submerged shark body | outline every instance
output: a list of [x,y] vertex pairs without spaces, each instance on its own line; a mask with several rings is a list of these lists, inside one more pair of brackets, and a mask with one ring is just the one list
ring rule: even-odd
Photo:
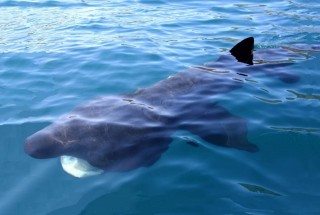
[[[289,62],[280,62],[272,63],[257,60],[253,64],[253,53],[254,39],[250,37],[240,42],[231,50],[231,54],[223,56],[215,62],[207,64],[202,67],[195,67],[161,81],[150,87],[138,90],[132,94],[111,95],[103,96],[88,102],[76,108],[70,113],[65,115],[49,126],[27,138],[24,145],[26,153],[36,158],[49,158],[68,155],[86,161],[88,165],[107,171],[126,171],[141,167],[147,167],[156,162],[167,149],[172,140],[173,133],[178,130],[187,130],[200,137],[206,142],[221,146],[253,152],[257,151],[258,147],[247,140],[247,130],[246,121],[234,115],[221,106],[212,102],[209,97],[217,94],[226,93],[241,87],[243,83],[238,79],[255,72],[261,72],[275,77],[287,83],[294,83],[300,79],[297,75],[286,73],[283,69]],[[224,72],[227,66],[229,73]]]

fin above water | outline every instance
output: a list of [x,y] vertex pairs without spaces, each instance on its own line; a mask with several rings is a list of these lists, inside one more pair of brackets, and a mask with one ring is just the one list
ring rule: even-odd
[[254,43],[254,39],[253,37],[249,37],[236,44],[230,51],[230,53],[240,62],[245,63],[251,65],[253,65],[253,53]]

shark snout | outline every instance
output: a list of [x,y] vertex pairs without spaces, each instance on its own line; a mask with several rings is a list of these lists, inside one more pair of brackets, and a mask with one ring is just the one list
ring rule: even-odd
[[25,139],[24,145],[24,149],[26,153],[32,157],[40,159],[51,158],[59,156],[63,154],[63,148],[64,148],[62,143],[45,132],[41,131],[40,131]]

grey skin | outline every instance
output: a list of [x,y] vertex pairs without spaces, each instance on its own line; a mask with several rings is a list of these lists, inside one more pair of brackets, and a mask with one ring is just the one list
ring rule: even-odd
[[[224,55],[215,62],[209,63],[202,67],[196,67],[192,68],[161,81],[147,88],[138,90],[134,93],[102,96],[77,107],[71,112],[63,116],[54,123],[32,135],[25,140],[24,148],[26,153],[35,158],[51,158],[63,155],[68,155],[86,160],[93,166],[109,171],[126,171],[141,167],[147,167],[155,163],[167,149],[172,140],[173,133],[178,130],[187,130],[198,136],[208,143],[231,148],[252,152],[258,151],[258,147],[247,140],[247,130],[246,121],[234,115],[219,105],[214,103],[210,97],[217,94],[225,93],[241,87],[243,83],[237,79],[257,72],[261,72],[279,79],[287,83],[295,83],[300,79],[297,75],[287,73],[284,69],[289,63],[280,59],[282,57],[287,59],[295,54],[287,50],[264,51],[257,52],[258,58],[264,55],[279,56],[280,62],[258,59],[254,61],[252,52],[255,39],[251,37],[240,42],[231,50],[231,54]],[[218,72],[226,69],[230,72],[224,73]]]

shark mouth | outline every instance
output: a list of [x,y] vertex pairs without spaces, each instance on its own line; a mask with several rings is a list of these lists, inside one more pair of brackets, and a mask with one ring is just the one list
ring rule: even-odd
[[91,165],[86,161],[82,159],[70,156],[61,156],[60,159],[63,170],[69,174],[73,176],[78,178],[82,178],[97,175],[102,174],[104,171]]

